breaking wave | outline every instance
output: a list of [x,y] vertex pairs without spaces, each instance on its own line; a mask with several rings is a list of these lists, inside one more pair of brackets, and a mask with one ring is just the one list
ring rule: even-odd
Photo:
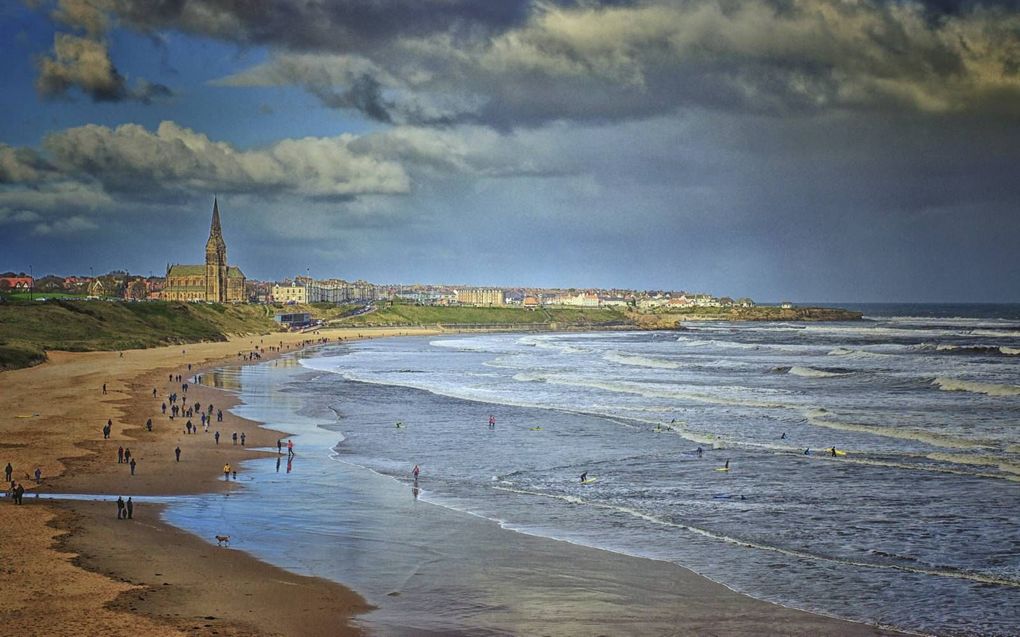
[[944,377],[936,377],[931,384],[938,386],[941,391],[956,391],[982,394],[990,396],[1003,397],[1007,397],[1020,396],[1020,386],[1008,384],[1001,384],[977,382]]
[[653,358],[635,355],[624,354],[616,351],[610,351],[603,355],[603,359],[625,365],[664,369],[676,369],[681,366],[677,363],[659,358]]

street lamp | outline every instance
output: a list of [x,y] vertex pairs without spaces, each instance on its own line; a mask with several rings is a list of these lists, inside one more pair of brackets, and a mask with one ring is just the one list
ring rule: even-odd
[[33,267],[30,263],[30,279],[29,283],[30,287],[30,301],[34,300],[33,299],[34,283],[34,272]]

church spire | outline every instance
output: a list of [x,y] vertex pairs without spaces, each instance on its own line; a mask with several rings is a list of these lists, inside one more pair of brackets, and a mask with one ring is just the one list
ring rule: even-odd
[[210,233],[210,238],[217,237],[222,237],[222,233],[218,208],[218,201],[216,197],[214,197],[214,203]]

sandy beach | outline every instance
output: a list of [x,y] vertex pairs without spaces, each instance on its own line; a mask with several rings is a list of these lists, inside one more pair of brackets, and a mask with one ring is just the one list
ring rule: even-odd
[[[253,457],[258,453],[231,443],[230,433],[246,433],[246,447],[271,446],[282,436],[229,413],[230,395],[201,387],[189,388],[189,402],[211,403],[223,411],[220,445],[213,443],[213,433],[184,434],[186,418],[171,419],[161,413],[160,405],[173,390],[184,396],[169,374],[192,374],[211,366],[246,362],[239,355],[260,346],[292,351],[311,338],[357,338],[357,331],[329,330],[320,335],[286,334],[122,352],[49,353],[49,361],[36,367],[0,373],[0,464],[12,463],[13,477],[27,488],[24,506],[16,506],[6,497],[0,535],[6,593],[0,597],[0,635],[167,635],[178,634],[259,635],[331,635],[360,633],[347,620],[368,607],[356,593],[332,582],[293,575],[231,549],[222,549],[161,522],[157,508],[138,505],[133,520],[120,522],[112,505],[77,502],[62,505],[33,498],[33,492],[132,495],[192,494],[233,488],[222,479],[222,465]],[[117,448],[130,448],[137,464],[133,477],[127,464],[117,464]],[[409,330],[371,330],[371,337],[392,336]],[[113,423],[110,439],[104,440],[102,430],[108,419]],[[34,482],[35,468],[42,469],[41,485]],[[146,419],[153,418],[153,432],[145,430]],[[175,461],[174,448],[181,447],[181,462]],[[262,361],[275,355],[267,349]]]
[[[309,338],[358,338],[357,331],[324,330],[318,335],[286,334],[128,352],[52,353],[47,364],[0,375],[0,463],[14,466],[14,477],[29,489],[20,508],[5,498],[0,540],[6,594],[0,597],[0,635],[152,634],[245,635],[352,635],[362,630],[350,620],[371,607],[358,593],[329,580],[292,574],[233,549],[217,547],[211,538],[200,538],[161,522],[157,505],[137,504],[132,520],[120,520],[109,502],[34,500],[32,491],[134,496],[195,494],[236,488],[233,481],[224,481],[221,467],[260,455],[248,447],[274,447],[284,435],[230,414],[231,395],[194,384],[187,392],[188,403],[223,409],[224,422],[213,422],[208,433],[185,434],[185,418],[168,419],[159,408],[170,391],[184,395],[170,374],[185,376],[227,364],[244,364],[239,354],[260,347],[293,351]],[[562,574],[564,591],[585,582],[610,592],[590,595],[592,603],[563,609],[552,599],[538,605],[557,621],[521,617],[516,623],[522,634],[551,631],[557,634],[622,634],[636,618],[618,615],[630,594],[661,600],[661,609],[651,625],[654,634],[706,634],[871,635],[887,633],[879,629],[785,608],[743,596],[679,567],[507,532],[491,524],[472,520],[471,541],[491,543],[496,557],[486,569],[518,569],[530,564],[536,578],[554,570]],[[137,462],[135,475],[116,459],[118,446],[129,448]],[[431,331],[371,330],[372,338]],[[108,418],[114,423],[109,441],[103,439],[102,428]],[[42,484],[37,486],[31,476],[37,466],[42,469]],[[233,444],[232,433],[245,434],[245,446]],[[438,536],[447,518],[436,518]],[[456,532],[447,550],[456,553]],[[222,433],[218,446],[212,437],[217,428]],[[144,427],[147,418],[154,420],[151,433]],[[447,577],[456,571],[438,571],[436,577]],[[174,447],[181,448],[180,462],[175,461]]]

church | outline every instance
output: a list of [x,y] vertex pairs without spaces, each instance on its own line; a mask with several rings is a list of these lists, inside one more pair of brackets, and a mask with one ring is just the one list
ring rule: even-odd
[[214,198],[210,235],[206,244],[205,265],[168,265],[166,276],[166,283],[162,293],[163,300],[172,301],[203,301],[223,303],[246,302],[245,287],[245,276],[238,267],[227,265],[226,246],[222,234],[218,206],[218,201]]

